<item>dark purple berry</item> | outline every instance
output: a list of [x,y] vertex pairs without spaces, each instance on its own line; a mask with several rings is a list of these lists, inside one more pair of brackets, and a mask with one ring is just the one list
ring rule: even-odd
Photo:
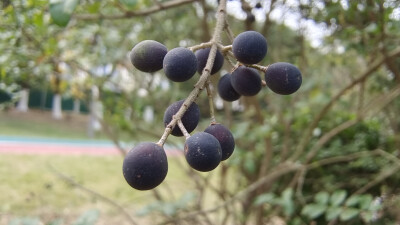
[[[195,54],[197,58],[198,62],[198,65],[197,72],[201,74],[206,65],[211,48],[204,48],[206,49],[201,49],[196,51]],[[224,58],[222,54],[217,50],[213,66],[210,74],[212,75],[218,72],[222,67],[224,62]]]
[[204,132],[208,133],[214,136],[219,142],[221,147],[222,155],[221,161],[223,161],[229,158],[232,154],[234,150],[235,146],[235,141],[233,136],[231,132],[226,127],[221,124],[213,124],[206,128]]
[[194,169],[199,171],[206,172],[210,171],[216,168],[219,164],[221,160],[221,148],[220,144],[216,138],[212,135],[208,133],[204,132],[198,132],[193,135],[186,140],[184,150],[184,154],[187,161],[190,166]]
[[167,157],[165,152],[163,148],[158,145],[154,143],[148,142],[140,143],[128,152],[123,162],[123,174],[128,184],[132,187],[138,190],[147,190],[152,189],[162,183],[166,176],[168,171],[168,166]]
[[152,40],[145,40],[135,45],[130,54],[130,60],[134,67],[141,71],[146,72],[154,72],[162,69],[163,65],[163,60],[168,51],[166,47],[162,44],[156,41]]
[[302,83],[302,76],[300,70],[295,66],[289,63],[283,62],[280,62],[269,65],[265,73],[265,80],[268,87],[274,92],[278,94],[285,95],[289,95],[297,91],[300,87]]
[[163,68],[166,75],[169,79],[175,82],[183,82],[188,80],[196,73],[197,67],[197,59],[194,53],[188,49],[183,47],[179,47],[171,50],[165,55],[163,62]]
[[239,34],[234,40],[232,46],[233,53],[237,60],[245,64],[255,64],[260,62],[264,58],[267,53],[268,48],[267,46],[267,42],[263,35],[255,31],[246,31]]
[[240,94],[236,92],[236,90],[232,87],[231,80],[231,74],[225,74],[225,75],[221,77],[218,83],[218,93],[219,95],[223,100],[231,102],[239,99],[241,96]]
[[[198,105],[194,102],[193,102],[184,114],[181,119],[182,122],[185,128],[188,132],[189,133],[193,131],[197,126],[199,122],[200,118],[200,111]],[[170,105],[166,110],[164,114],[164,119],[163,119],[165,127],[170,123],[173,118],[174,115],[178,112],[184,101],[185,100],[180,100]],[[177,136],[183,136],[183,134],[177,124],[173,129],[171,133],[172,135]]]
[[261,89],[262,87],[260,75],[259,75],[257,70],[255,69],[243,66],[239,66],[234,72],[232,72],[231,78],[231,82],[232,86],[236,91],[238,93],[244,96],[253,96],[257,94]]

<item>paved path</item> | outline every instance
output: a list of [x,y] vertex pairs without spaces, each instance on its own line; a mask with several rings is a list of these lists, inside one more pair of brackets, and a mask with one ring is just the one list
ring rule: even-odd
[[[116,147],[110,141],[100,140],[75,140],[61,139],[39,138],[24,137],[4,136],[0,136],[0,153],[17,154],[25,154],[46,155],[50,154],[65,155],[119,155],[120,153]],[[180,155],[183,153],[181,151],[174,149],[168,149],[167,147],[166,151],[167,155],[172,156]],[[127,149],[129,148],[127,145]]]

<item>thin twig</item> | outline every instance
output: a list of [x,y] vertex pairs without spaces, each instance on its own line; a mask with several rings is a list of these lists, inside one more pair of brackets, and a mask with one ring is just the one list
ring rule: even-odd
[[395,163],[397,165],[391,168],[380,172],[378,176],[374,179],[369,182],[365,185],[353,193],[352,196],[354,195],[358,195],[362,194],[372,187],[376,185],[381,182],[395,173],[400,170],[400,159],[399,159],[395,156],[381,149],[377,149],[376,151],[378,151],[380,155]]
[[265,73],[267,71],[268,67],[269,66],[263,66],[256,64],[248,64],[248,65],[246,64],[245,66],[253,68]]
[[191,136],[190,135],[184,126],[184,124],[183,124],[181,119],[180,118],[177,122],[178,125],[185,138],[187,139]]
[[206,89],[209,102],[209,108],[210,112],[211,124],[215,124],[216,122],[214,108],[214,103],[213,98],[212,91],[210,87],[211,83],[209,79],[206,84]]
[[189,47],[189,51],[190,50],[194,52],[197,50],[211,47],[212,46],[212,42],[204,42],[206,43],[202,43],[194,46]]
[[227,20],[228,19],[225,19],[224,30],[227,32],[225,32],[227,35],[229,39],[230,43],[233,43],[234,37],[234,35],[231,29]]

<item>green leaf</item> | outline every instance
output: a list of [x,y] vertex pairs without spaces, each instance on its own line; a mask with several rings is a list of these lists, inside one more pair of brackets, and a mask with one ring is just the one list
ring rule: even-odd
[[372,205],[371,203],[368,209],[368,210],[373,211],[377,211],[381,209],[382,208],[382,204],[381,203],[377,203],[373,202]]
[[56,219],[52,221],[47,224],[48,225],[60,225],[64,224],[63,220],[61,219]]
[[175,205],[176,204],[170,203],[166,203],[162,205],[161,210],[163,214],[168,216],[172,216],[176,213],[178,209],[177,208]]
[[287,200],[291,200],[293,195],[293,189],[289,188],[287,189],[285,189],[282,193],[282,199]]
[[314,198],[316,203],[327,205],[329,198],[329,194],[326,192],[320,192],[316,194]]
[[88,6],[88,12],[91,13],[97,13],[99,10],[101,6],[101,2],[97,1],[98,2],[95,2]]
[[342,210],[342,208],[338,207],[329,207],[326,212],[325,217],[327,221],[330,221],[336,219],[340,214]]
[[363,213],[362,214],[363,221],[364,219],[367,223],[372,222],[372,221],[374,214],[375,213],[371,212],[368,211]]
[[339,191],[335,191],[331,196],[331,200],[330,198],[331,205],[335,206],[339,206],[345,199],[347,195],[347,192],[344,190],[337,190]]
[[256,167],[256,166],[252,157],[250,156],[251,157],[246,157],[245,161],[244,162],[244,167],[246,170],[247,171],[252,174],[254,174],[255,173],[257,168]]
[[65,27],[68,23],[71,17],[71,16],[77,5],[79,0],[67,0],[63,1],[57,0],[51,0],[50,3],[50,14],[55,24]]
[[360,208],[366,210],[367,208],[368,210],[373,200],[373,197],[370,195],[365,195],[361,196],[359,201],[360,207]]
[[358,195],[354,195],[352,196],[346,200],[345,205],[346,206],[355,206],[360,200],[360,196]]
[[98,210],[94,209],[87,211],[78,218],[73,224],[74,225],[94,225],[97,221],[99,217],[100,214]]
[[355,208],[344,208],[340,215],[340,220],[343,221],[347,221],[353,218],[359,214],[360,210]]
[[284,190],[282,194],[281,200],[281,204],[283,208],[285,215],[289,216],[293,214],[295,209],[294,206],[293,199],[292,201],[293,193],[293,189],[289,188],[289,189]]
[[138,1],[139,0],[120,0],[121,3],[127,7],[131,9],[135,7],[137,5]]
[[307,204],[302,210],[301,214],[302,214],[310,218],[310,219],[314,219],[318,217],[324,213],[327,207],[325,206],[327,205],[315,204]]
[[42,27],[43,25],[43,12],[39,11],[40,12],[36,12],[33,16],[33,22],[36,27]]
[[254,202],[254,205],[258,206],[266,203],[271,203],[274,198],[275,200],[275,195],[272,193],[265,193],[267,194],[262,194],[258,196]]
[[10,225],[39,225],[43,223],[37,218],[31,218],[27,217],[25,218],[17,218],[12,220],[7,224]]

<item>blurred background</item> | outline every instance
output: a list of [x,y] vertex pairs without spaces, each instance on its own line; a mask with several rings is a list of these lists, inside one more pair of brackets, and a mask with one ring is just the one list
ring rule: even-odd
[[[260,64],[265,66],[277,62],[288,62],[297,66],[303,74],[303,83],[299,91],[289,97],[275,94],[266,87],[255,97],[244,97],[232,103],[222,101],[213,87],[216,120],[231,129],[236,141],[235,153],[211,173],[194,172],[182,156],[184,138],[169,137],[165,147],[168,156],[169,170],[166,180],[156,189],[144,192],[132,189],[124,180],[121,169],[124,154],[137,143],[145,141],[158,142],[164,130],[163,115],[168,105],[188,96],[199,75],[184,83],[171,83],[161,71],[149,75],[134,69],[129,60],[129,52],[136,43],[148,39],[159,41],[171,49],[179,46],[188,47],[209,41],[214,31],[218,2],[214,0],[114,0],[110,1],[76,0],[0,0],[0,224],[14,225],[61,224],[87,225],[96,224],[321,224],[400,224],[400,134],[400,47],[400,2],[394,0],[232,0],[227,3],[227,23],[234,36],[246,30],[255,30],[263,34],[268,42],[268,54]],[[210,111],[206,93],[202,93],[196,101],[201,110],[201,121],[196,131],[202,131],[210,124]],[[223,70],[210,78],[214,88],[220,76],[232,70],[232,66],[226,60]],[[222,45],[231,45],[228,32],[223,31]]]

